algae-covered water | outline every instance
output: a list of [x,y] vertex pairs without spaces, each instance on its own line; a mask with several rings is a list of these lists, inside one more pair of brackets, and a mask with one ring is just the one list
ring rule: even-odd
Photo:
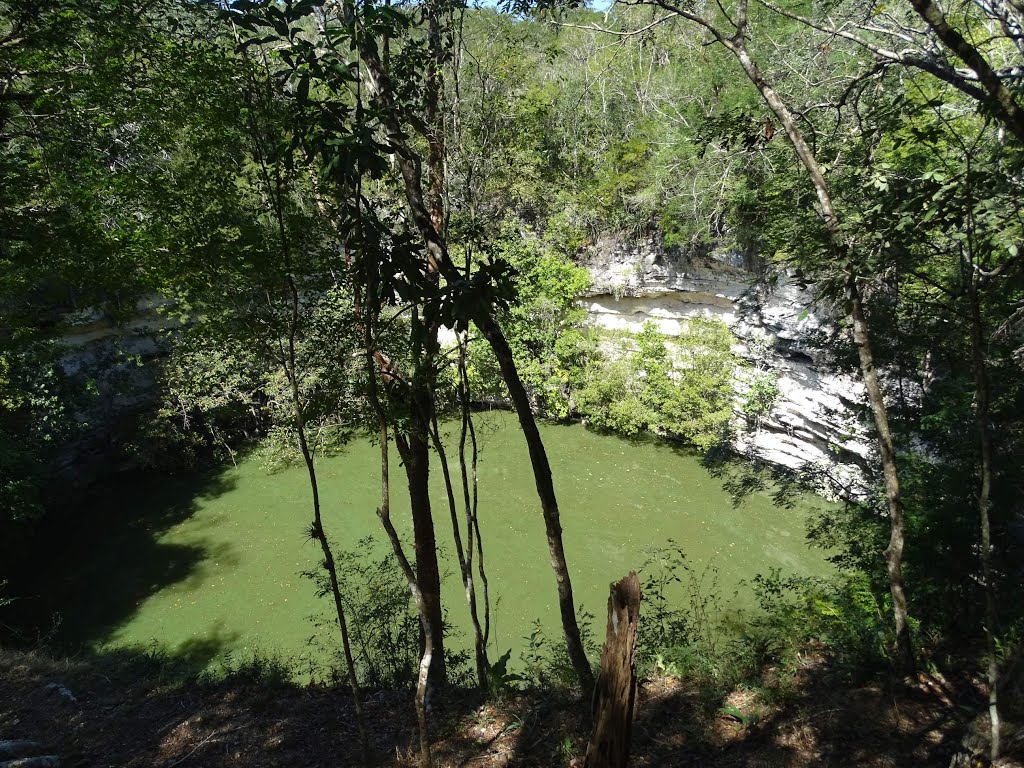
[[[83,525],[80,539],[45,601],[63,616],[62,636],[95,647],[153,646],[215,664],[225,653],[256,650],[315,661],[326,652],[312,639],[333,631],[328,621],[316,628],[311,616],[331,617],[329,601],[317,598],[313,584],[299,574],[318,563],[318,546],[306,536],[310,515],[308,479],[302,466],[269,475],[257,458],[247,458],[219,473],[154,480],[145,478],[111,490],[89,515],[104,515],[108,525]],[[571,426],[543,425],[541,430],[551,461],[577,605],[596,613],[595,633],[602,634],[608,583],[643,564],[646,552],[672,539],[684,550],[695,571],[714,564],[723,601],[749,602],[749,589],[732,596],[743,580],[779,567],[785,573],[826,573],[822,553],[808,549],[804,535],[806,508],[780,509],[765,495],[755,494],[737,507],[696,458],[654,441],[632,442]],[[480,516],[495,613],[492,645],[499,654],[512,647],[515,658],[537,618],[552,639],[559,636],[556,594],[528,453],[513,415],[496,412],[477,415],[480,438]],[[384,542],[375,511],[379,501],[379,449],[360,439],[343,454],[318,463],[326,528],[337,549],[350,548],[369,534]],[[412,536],[403,474],[396,456],[392,462],[392,516],[400,532]],[[449,514],[439,470],[434,461],[434,514],[438,541],[452,552]],[[468,626],[467,610],[456,578],[447,579],[444,598],[455,629]],[[468,632],[452,644],[465,647]]]

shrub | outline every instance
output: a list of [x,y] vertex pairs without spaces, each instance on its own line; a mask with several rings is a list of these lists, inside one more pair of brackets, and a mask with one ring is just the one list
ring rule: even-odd
[[722,611],[717,569],[712,563],[697,571],[692,567],[681,547],[670,539],[666,546],[654,549],[649,553],[640,570],[644,607],[637,658],[644,673],[656,672],[678,675],[706,674],[717,668],[722,636],[721,620]]
[[[520,659],[523,665],[523,673],[517,678],[529,688],[544,689],[555,687],[566,689],[575,687],[578,681],[564,642],[551,642],[545,634],[541,622],[538,618],[533,622],[530,635],[526,637],[527,647],[520,653]],[[600,645],[595,639],[593,629],[594,614],[579,607],[577,614],[577,621],[583,646],[593,666],[599,659]]]
[[732,334],[721,321],[693,319],[678,337],[669,340],[649,321],[634,339],[621,339],[616,349],[606,357],[594,356],[588,361],[581,388],[573,394],[579,414],[598,428],[631,436],[646,431],[682,441],[706,452],[727,438],[732,416],[733,391],[732,382],[738,361],[731,351]]
[[866,578],[854,571],[832,580],[808,577],[783,577],[776,568],[768,575],[755,576],[753,587],[762,613],[751,619],[741,640],[753,654],[753,664],[778,663],[792,665],[797,651],[813,639],[824,644],[847,674],[857,674],[884,666],[890,638],[888,624]]
[[[419,622],[404,578],[392,553],[375,554],[377,550],[374,538],[369,537],[359,540],[356,550],[336,552],[335,557],[339,579],[344,585],[343,596],[352,647],[361,684],[373,688],[398,688],[409,687],[415,684],[419,660]],[[327,576],[321,567],[304,573],[316,583],[319,598],[331,594]],[[331,624],[332,640],[337,637],[336,620],[332,609],[329,617],[316,617],[314,623]],[[339,656],[338,670],[345,668],[340,658],[341,649],[339,641],[336,645]]]

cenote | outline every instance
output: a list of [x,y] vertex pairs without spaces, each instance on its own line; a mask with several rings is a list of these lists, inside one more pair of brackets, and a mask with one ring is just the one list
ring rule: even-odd
[[[334,639],[329,600],[317,598],[314,583],[300,574],[318,564],[319,547],[306,536],[310,513],[307,475],[301,466],[270,474],[254,455],[232,467],[202,476],[136,480],[109,492],[89,513],[106,515],[115,526],[82,526],[59,582],[48,584],[35,602],[37,610],[60,613],[59,639],[92,649],[143,648],[165,650],[213,667],[228,654],[267,652],[293,660],[298,670],[322,660]],[[803,532],[811,499],[794,509],[776,508],[767,494],[754,494],[737,506],[696,457],[657,441],[631,441],[591,432],[580,425],[542,425],[560,503],[565,545],[578,607],[596,614],[595,634],[602,634],[608,583],[641,566],[649,551],[672,540],[685,551],[694,572],[713,565],[725,605],[750,605],[750,590],[742,582],[776,567],[786,574],[822,574],[829,570],[821,552],[809,549]],[[555,590],[528,453],[514,416],[503,411],[477,415],[480,438],[480,515],[494,613],[490,651],[518,655],[538,618],[549,638],[560,637]],[[342,454],[318,462],[326,528],[337,550],[351,549],[369,535],[384,553],[384,535],[375,514],[379,501],[379,449],[366,440],[355,440]],[[443,592],[456,648],[468,645],[468,612],[455,573],[449,514],[440,473],[433,472],[436,530],[449,566]],[[392,473],[392,516],[400,532],[411,530],[403,474],[395,456]],[[107,531],[100,539],[86,533],[98,527]]]

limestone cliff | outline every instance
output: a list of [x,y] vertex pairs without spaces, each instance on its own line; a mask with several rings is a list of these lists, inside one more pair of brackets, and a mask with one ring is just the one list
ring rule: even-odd
[[[579,299],[594,327],[638,332],[644,323],[652,320],[665,335],[678,335],[690,317],[717,318],[728,324],[736,337],[735,352],[775,374],[781,397],[756,430],[742,430],[735,447],[768,461],[797,469],[810,463],[837,465],[848,482],[860,474],[859,468],[871,449],[856,418],[863,386],[853,378],[829,371],[826,354],[810,341],[836,322],[828,310],[815,305],[811,295],[790,281],[781,280],[774,289],[758,284],[756,266],[735,253],[717,253],[695,256],[666,251],[655,242],[637,244],[609,238],[598,241],[581,262],[592,273],[592,289]],[[736,376],[737,403],[747,390],[749,375],[740,369]]]
[[[771,290],[757,284],[757,268],[741,255],[727,252],[695,256],[668,251],[655,242],[635,244],[607,237],[591,248],[582,261],[593,277],[591,290],[579,299],[595,327],[638,332],[646,321],[654,321],[665,335],[677,335],[690,317],[718,318],[728,324],[737,339],[733,351],[774,374],[781,395],[768,416],[753,430],[740,430],[735,447],[741,451],[789,468],[800,468],[810,463],[837,468],[842,482],[853,482],[870,449],[856,416],[863,389],[857,380],[833,372],[824,353],[810,341],[818,332],[834,326],[834,318],[794,284],[783,282]],[[118,324],[96,313],[83,312],[67,317],[62,340],[67,352],[62,362],[66,371],[94,378],[100,395],[82,436],[64,449],[58,473],[73,486],[103,473],[104,465],[120,454],[116,445],[138,412],[153,401],[158,360],[166,351],[159,338],[174,322],[159,311],[159,301],[142,300],[128,321]],[[749,385],[749,370],[736,370],[737,411]]]
[[64,349],[60,362],[64,372],[80,381],[91,381],[93,395],[75,416],[79,423],[78,436],[62,448],[54,470],[64,490],[71,494],[116,470],[129,466],[121,442],[133,431],[139,412],[152,404],[156,396],[158,362],[167,351],[161,336],[164,331],[174,326],[174,321],[159,311],[163,303],[154,298],[139,300],[127,320],[119,322],[96,310],[86,310],[65,315],[58,340]]

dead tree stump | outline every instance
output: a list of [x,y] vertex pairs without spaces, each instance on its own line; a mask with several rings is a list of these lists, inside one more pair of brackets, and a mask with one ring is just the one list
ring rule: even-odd
[[635,656],[641,595],[639,581],[635,572],[631,571],[627,577],[611,585],[608,606],[608,618],[606,638],[602,653],[600,673],[594,690],[593,707],[594,724],[583,768],[623,768],[628,764],[636,689]]

